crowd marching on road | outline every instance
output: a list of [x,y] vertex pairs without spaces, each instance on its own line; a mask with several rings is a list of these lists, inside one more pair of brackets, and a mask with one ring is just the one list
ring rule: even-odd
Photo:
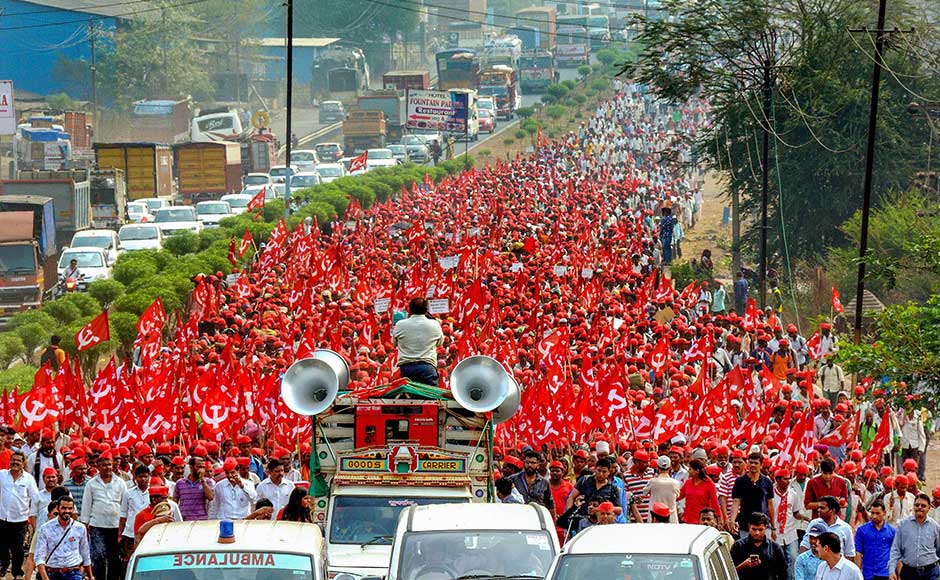
[[[487,354],[509,369],[524,390],[520,411],[497,431],[495,487],[498,502],[543,504],[553,515],[561,541],[594,525],[662,522],[708,524],[736,537],[731,554],[741,579],[938,579],[940,488],[927,488],[924,469],[933,416],[903,386],[862,378],[854,385],[838,364],[839,342],[828,322],[805,334],[777,308],[757,309],[742,271],[728,291],[716,281],[675,289],[663,270],[683,257],[682,241],[701,213],[703,176],[695,167],[690,141],[709,121],[706,102],[666,105],[632,82],[615,81],[615,92],[577,132],[540,146],[534,155],[434,183],[428,180],[369,210],[353,205],[327,232],[279,223],[264,248],[229,284],[219,275],[198,276],[189,311],[164,344],[160,331],[168,319],[157,302],[139,322],[140,365],[132,370],[112,360],[87,392],[63,359],[45,383],[12,403],[6,402],[0,461],[0,577],[117,580],[140,539],[157,523],[214,519],[280,519],[310,522],[310,426],[278,401],[279,377],[290,364],[322,346],[343,354],[351,365],[350,391],[367,391],[403,378],[445,386],[447,370],[471,354]],[[713,260],[709,251],[693,258],[701,280],[712,280]],[[432,319],[428,303],[450,302]],[[386,297],[392,306],[385,313],[374,306]]]

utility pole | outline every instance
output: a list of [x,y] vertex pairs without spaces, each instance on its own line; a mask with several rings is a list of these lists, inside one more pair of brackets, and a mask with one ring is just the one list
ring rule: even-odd
[[97,133],[100,129],[99,124],[99,108],[97,88],[96,51],[96,37],[95,18],[90,18],[89,24],[90,30],[91,76],[92,99],[93,105],[93,128]]
[[293,0],[286,0],[287,14],[287,43],[286,66],[286,130],[285,151],[286,157],[285,162],[288,169],[286,173],[285,186],[285,208],[284,213],[285,221],[290,216],[291,184],[292,173],[290,164],[292,144],[291,140],[292,134],[292,96],[293,74]]
[[760,276],[759,280],[760,300],[760,308],[763,309],[766,305],[767,275],[768,202],[769,194],[769,155],[770,121],[772,114],[772,83],[771,70],[772,64],[770,59],[765,59],[763,65],[763,107],[764,121],[767,125],[763,129],[762,152],[761,216]]
[[[861,332],[863,309],[864,282],[866,271],[866,263],[868,247],[868,236],[872,186],[874,156],[875,152],[877,119],[880,89],[881,73],[883,66],[883,55],[886,32],[884,31],[887,0],[879,0],[879,6],[875,42],[875,61],[872,80],[869,123],[863,191],[863,198],[857,279],[854,330],[854,344],[859,344],[861,340]],[[867,28],[860,31],[854,30],[850,32],[868,32]]]
[[167,56],[167,43],[166,34],[167,30],[166,9],[162,7],[161,11],[162,23],[162,48],[164,91],[168,85]]

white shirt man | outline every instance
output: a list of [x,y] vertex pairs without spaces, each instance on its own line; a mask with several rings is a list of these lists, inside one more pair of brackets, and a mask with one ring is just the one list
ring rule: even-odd
[[226,478],[216,483],[214,497],[209,506],[209,519],[232,520],[244,519],[250,514],[252,505],[257,498],[257,494],[254,484],[247,480],[242,479],[237,472],[237,464],[233,458],[229,458],[224,465]]
[[135,536],[134,531],[134,523],[138,513],[150,505],[150,497],[149,493],[150,483],[150,476],[149,471],[146,466],[138,466],[139,474],[135,469],[134,484],[127,491],[122,500],[120,510],[120,520],[123,524],[122,533],[123,537],[128,538],[132,541]]
[[109,470],[110,481],[106,482],[102,479],[103,472],[88,481],[84,490],[80,520],[91,527],[114,529],[119,528],[122,503],[127,490],[125,481]]
[[288,503],[289,497],[295,486],[294,483],[288,480],[284,476],[284,466],[279,461],[273,460],[269,463],[268,470],[269,476],[257,486],[257,499],[266,498],[270,500],[273,504],[272,519],[277,519],[277,515]]
[[[35,481],[31,475],[20,469],[19,474],[14,476],[10,470],[0,470],[0,521],[15,523],[27,522],[32,516],[32,505],[39,503],[39,491]],[[22,468],[22,459],[19,464]]]
[[39,578],[47,576],[46,568],[58,569],[85,567],[85,577],[92,577],[89,541],[87,532],[84,526],[73,519],[74,509],[74,500],[69,497],[61,499],[58,508],[58,517],[48,521],[39,527],[37,534],[37,540],[35,554],[35,562],[40,568]]
[[[790,484],[790,472],[786,469],[778,469],[775,473],[774,495],[772,501],[773,512],[770,516],[775,528],[773,540],[784,547],[798,541],[797,527],[798,521],[797,516],[802,517],[803,503],[803,494],[797,492]],[[781,505],[785,500],[785,512],[781,513]],[[780,520],[784,519],[784,524],[781,528]]]

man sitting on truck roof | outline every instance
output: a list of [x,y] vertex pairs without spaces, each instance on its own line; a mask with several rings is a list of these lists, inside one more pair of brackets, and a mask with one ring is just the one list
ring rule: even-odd
[[440,323],[428,315],[428,303],[424,297],[416,297],[409,302],[409,317],[398,322],[392,331],[392,339],[398,350],[398,364],[401,376],[417,382],[433,386],[438,386],[437,357],[437,348],[443,345],[444,337]]

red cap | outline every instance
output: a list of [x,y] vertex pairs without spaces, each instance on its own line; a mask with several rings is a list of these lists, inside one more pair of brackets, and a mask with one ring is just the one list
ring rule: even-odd
[[47,467],[42,471],[42,476],[43,478],[49,475],[58,475],[58,471],[53,467]]
[[183,466],[185,465],[185,461],[183,457],[181,456],[174,456],[171,460],[171,465],[178,466]]
[[807,475],[810,473],[810,469],[808,465],[804,462],[800,462],[796,464],[794,469],[795,473],[801,475]]
[[780,468],[782,469],[777,469],[774,473],[774,477],[777,478],[790,478],[790,471],[784,468]]
[[74,470],[81,467],[82,468],[87,468],[87,464],[86,464],[85,460],[80,458],[81,459],[77,459],[71,463],[70,468],[70,469]]
[[193,456],[198,457],[205,458],[207,455],[207,451],[204,445],[197,445],[194,449],[192,453]]
[[610,501],[605,501],[598,505],[597,511],[603,513],[614,513],[614,506]]
[[50,428],[43,428],[40,433],[40,438],[43,439],[54,439],[55,436],[53,430]]
[[745,459],[746,457],[745,452],[739,449],[734,449],[731,454],[732,459]]
[[857,474],[858,470],[857,464],[853,461],[845,461],[842,467],[844,473],[849,474]]
[[238,466],[243,466],[241,467],[249,466],[250,464],[250,458],[248,457],[239,457],[235,458],[236,461]]
[[250,444],[252,442],[251,438],[245,435],[240,435],[236,437],[235,443],[238,445],[246,444]]
[[154,496],[164,496],[164,497],[169,495],[169,490],[167,486],[163,485],[151,485],[149,488],[149,495]]
[[553,468],[564,469],[564,466],[560,461],[554,460],[549,465],[550,468]]
[[650,455],[645,449],[641,449],[636,451],[633,455],[634,461],[649,462],[650,460]]
[[654,502],[651,508],[651,512],[656,515],[662,517],[669,517],[671,514],[670,508],[666,504],[659,502]]
[[718,465],[714,464],[710,464],[706,466],[706,471],[707,475],[712,476],[721,475],[722,469]]
[[224,462],[222,466],[224,471],[232,471],[236,469],[238,464],[236,459],[232,457],[228,457]]
[[578,449],[573,455],[575,457],[581,458],[586,460],[588,456],[586,451],[582,449]]
[[518,458],[514,456],[509,455],[504,458],[504,462],[514,466],[520,469],[523,467],[523,462]]
[[903,461],[903,469],[905,472],[914,471],[918,468],[918,461],[912,458],[909,458]]
[[156,454],[161,455],[169,455],[171,452],[171,447],[169,443],[159,443],[156,447]]
[[890,476],[893,472],[893,470],[888,466],[883,466],[880,470],[880,475],[883,476]]

